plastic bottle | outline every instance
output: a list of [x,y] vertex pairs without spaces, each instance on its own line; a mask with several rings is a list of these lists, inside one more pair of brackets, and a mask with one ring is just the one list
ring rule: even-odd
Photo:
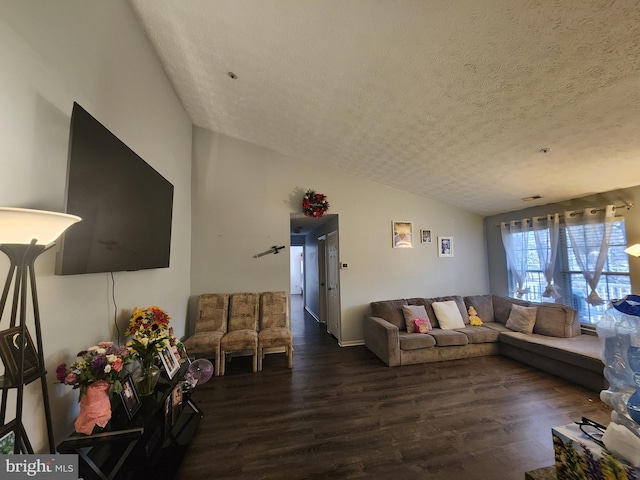
[[612,421],[625,426],[640,437],[640,296],[634,295],[629,295],[623,299],[611,302],[611,306],[607,309],[602,319],[597,325],[597,332],[602,341],[602,348],[601,357],[605,365],[604,374],[609,383],[609,389],[601,391],[600,397],[602,401],[612,407]]

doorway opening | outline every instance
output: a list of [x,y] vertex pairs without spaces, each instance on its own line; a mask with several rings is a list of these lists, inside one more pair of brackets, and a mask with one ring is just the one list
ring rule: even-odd
[[[294,319],[294,308],[302,308],[302,314],[298,318],[311,317],[331,334],[340,342],[341,338],[339,263],[338,220],[338,214],[326,214],[320,218],[313,218],[305,217],[301,214],[291,214],[291,238],[290,261],[292,324]],[[298,280],[298,273],[303,277],[300,283]]]

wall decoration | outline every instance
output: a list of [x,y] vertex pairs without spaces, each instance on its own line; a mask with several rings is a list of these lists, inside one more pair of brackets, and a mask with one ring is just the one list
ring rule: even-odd
[[320,218],[329,208],[329,204],[326,195],[316,192],[310,189],[305,194],[302,201],[302,205],[305,216]]
[[425,229],[421,229],[420,231],[420,235],[421,243],[432,243],[432,241],[431,230]]
[[453,236],[443,236],[438,238],[438,257],[454,257],[453,242]]
[[412,237],[413,231],[412,222],[402,221],[392,221],[393,243],[393,248],[413,248],[413,241]]

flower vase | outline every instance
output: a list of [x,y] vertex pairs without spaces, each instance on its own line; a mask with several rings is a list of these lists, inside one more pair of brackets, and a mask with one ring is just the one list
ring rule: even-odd
[[75,431],[89,435],[93,432],[95,426],[105,427],[111,417],[111,406],[109,394],[110,382],[103,380],[99,380],[89,385],[80,400],[80,412],[74,424]]
[[136,386],[138,394],[141,397],[148,396],[152,394],[158,381],[160,374],[160,369],[153,363],[153,359],[149,360],[144,359],[138,378],[136,380]]

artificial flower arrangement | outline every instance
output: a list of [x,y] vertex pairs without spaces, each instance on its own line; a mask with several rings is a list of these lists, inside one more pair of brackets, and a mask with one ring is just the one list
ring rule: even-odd
[[81,359],[68,366],[64,363],[59,365],[56,370],[56,377],[59,382],[80,389],[79,401],[92,383],[103,380],[112,383],[114,393],[120,393],[122,389],[121,379],[120,375],[129,358],[130,352],[126,347],[117,347],[110,341],[105,341],[76,354]]
[[329,204],[324,194],[318,193],[312,190],[308,190],[304,196],[302,201],[303,211],[305,216],[312,217],[320,217],[329,209]]
[[147,364],[151,363],[165,347],[169,345],[169,322],[171,318],[167,313],[157,306],[153,306],[142,309],[135,307],[130,318],[129,326],[124,334],[134,336],[126,344],[132,355]]

